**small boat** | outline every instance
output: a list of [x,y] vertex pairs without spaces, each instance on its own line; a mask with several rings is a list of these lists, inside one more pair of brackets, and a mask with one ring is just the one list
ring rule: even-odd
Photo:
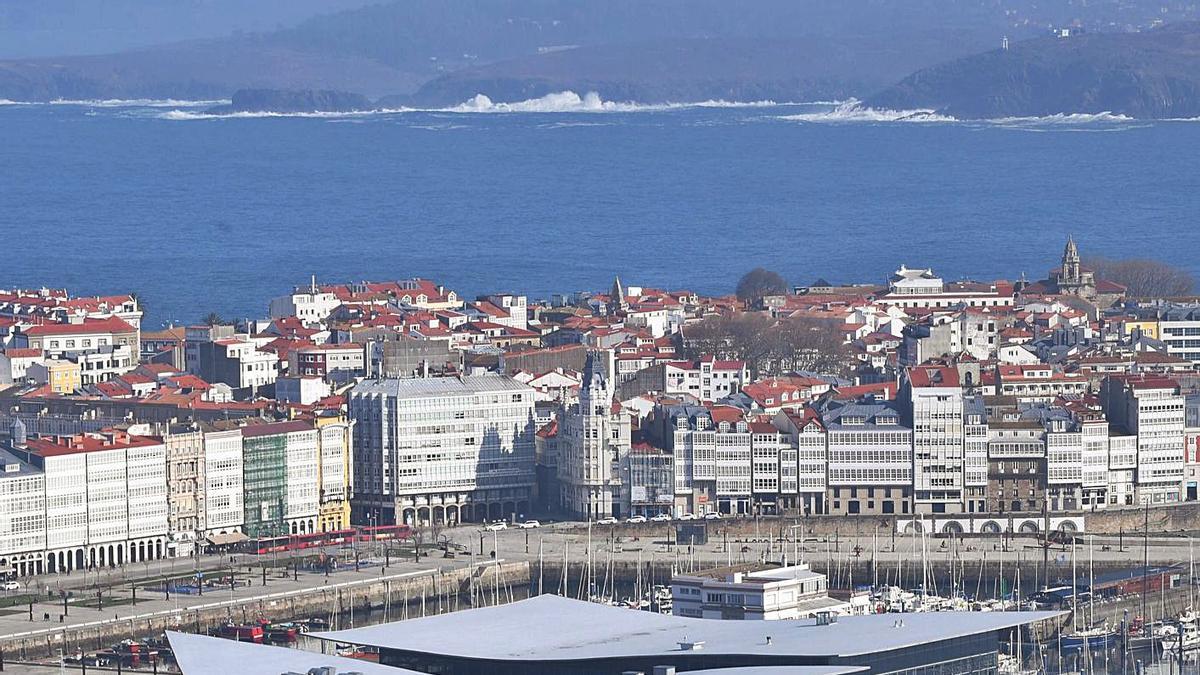
[[1082,649],[1086,646],[1090,650],[1112,648],[1121,644],[1121,631],[1107,626],[1102,626],[1060,636],[1062,649]]
[[1185,660],[1196,660],[1200,646],[1200,630],[1185,627],[1182,635],[1177,634],[1161,638],[1161,644],[1164,657],[1170,657],[1178,659],[1181,653]]
[[242,642],[252,642],[262,644],[265,638],[265,630],[261,624],[234,624],[230,623],[221,626],[216,629],[216,636]]
[[274,643],[286,643],[295,642],[301,633],[308,631],[298,624],[290,623],[266,623],[263,626],[267,640]]

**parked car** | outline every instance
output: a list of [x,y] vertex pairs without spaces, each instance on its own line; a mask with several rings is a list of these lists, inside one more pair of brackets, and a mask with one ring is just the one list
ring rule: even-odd
[[20,583],[14,580],[10,580],[3,583],[3,590],[8,591],[16,591],[20,590]]
[[642,515],[636,515],[627,519],[625,523],[632,524],[641,524],[647,522],[647,518]]
[[485,525],[484,529],[491,532],[499,531],[507,529],[507,524],[502,521],[495,522]]
[[532,529],[540,527],[540,522],[536,520],[527,520],[517,525],[521,529]]
[[718,520],[722,518],[721,514],[718,512],[710,512],[704,515],[704,520]]
[[618,519],[614,517],[606,517],[596,520],[595,523],[597,525],[615,525],[619,523]]
[[689,521],[696,520],[699,518],[695,514],[689,513],[683,513],[677,517],[678,520],[683,521]]
[[651,517],[650,520],[652,522],[668,522],[672,520],[671,516],[668,514],[662,513]]

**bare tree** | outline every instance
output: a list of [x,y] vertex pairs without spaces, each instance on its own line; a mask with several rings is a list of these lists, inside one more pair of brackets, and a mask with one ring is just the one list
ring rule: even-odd
[[747,273],[739,280],[736,290],[737,297],[746,304],[751,305],[758,303],[763,297],[771,295],[782,295],[788,293],[788,285],[785,279],[776,272],[759,267]]
[[1126,287],[1127,296],[1139,298],[1160,298],[1189,295],[1195,290],[1196,282],[1191,273],[1159,261],[1146,259],[1134,259],[1114,260],[1101,258],[1087,260],[1088,266],[1093,270],[1097,278],[1117,283]]
[[807,318],[787,318],[777,319],[764,312],[748,312],[732,315],[711,317],[684,330],[684,349],[692,359],[711,354],[723,359],[733,359],[745,361],[753,377],[780,374],[795,370],[810,370],[822,372],[841,372],[847,365],[846,347],[837,322]]

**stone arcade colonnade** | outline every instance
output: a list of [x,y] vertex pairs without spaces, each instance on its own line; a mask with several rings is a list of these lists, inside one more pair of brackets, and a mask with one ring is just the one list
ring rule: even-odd
[[507,520],[511,517],[529,516],[531,503],[525,499],[509,499],[496,501],[476,502],[467,501],[455,503],[410,505],[412,504],[397,505],[398,522],[411,525],[453,525],[459,523]]
[[[83,569],[110,567],[130,563],[144,562],[161,559],[167,556],[166,537],[154,537],[143,539],[65,548],[47,552],[43,554],[29,554],[13,557],[11,563],[19,576],[48,573],[67,572]],[[0,558],[0,568],[6,562]]]

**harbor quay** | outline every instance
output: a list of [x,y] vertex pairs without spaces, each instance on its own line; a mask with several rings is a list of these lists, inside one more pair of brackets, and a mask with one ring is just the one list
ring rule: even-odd
[[[104,588],[104,603],[97,603],[91,587],[77,587],[65,605],[57,599],[42,598],[0,614],[0,650],[10,662],[94,653],[123,640],[142,640],[159,637],[167,630],[204,634],[230,624],[303,621],[321,627],[344,627],[451,611],[475,602],[495,603],[528,584],[528,563],[515,561],[451,561],[427,558],[422,562],[393,560],[385,569],[383,561],[365,557],[359,569],[345,569],[329,575],[309,569],[272,568],[266,573],[267,585],[262,586],[263,568],[244,558],[230,570],[207,572],[218,581],[201,593],[154,591],[146,579],[132,586]],[[135,604],[132,589],[139,588]]]

